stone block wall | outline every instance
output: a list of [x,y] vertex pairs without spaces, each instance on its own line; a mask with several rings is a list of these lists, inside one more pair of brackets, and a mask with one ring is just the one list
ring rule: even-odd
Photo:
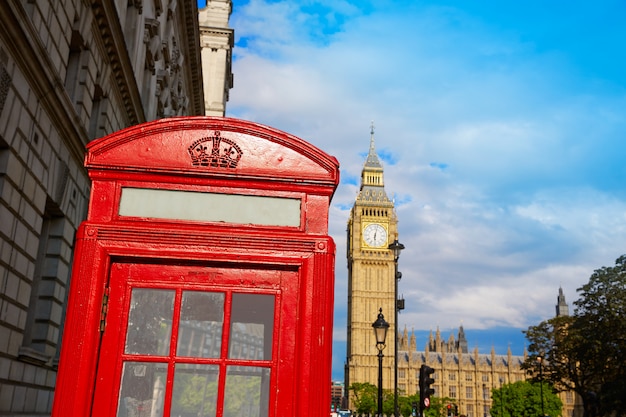
[[66,301],[69,287],[75,231],[87,213],[90,185],[83,163],[85,146],[89,141],[134,124],[169,116],[205,114],[201,73],[197,5],[193,2],[169,0],[50,0],[2,0],[0,4],[0,416],[41,416],[50,414],[53,398]]

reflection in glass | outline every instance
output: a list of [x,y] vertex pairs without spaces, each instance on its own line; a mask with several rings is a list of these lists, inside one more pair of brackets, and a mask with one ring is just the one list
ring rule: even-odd
[[165,355],[169,354],[172,321],[173,313],[174,291],[168,290],[137,288],[133,288],[132,292],[125,349],[125,353],[132,354]]
[[216,358],[220,356],[222,336],[224,301],[224,293],[218,293],[191,291],[183,292],[179,326],[179,330],[177,350],[177,356],[212,358]]
[[270,368],[238,366],[230,366],[227,368],[224,398],[224,417],[268,417],[270,374]]
[[166,364],[162,363],[138,362],[125,362],[123,367],[121,387],[119,397],[117,417],[159,417],[163,415],[163,403],[167,369]]
[[175,416],[214,417],[216,414],[217,390],[219,369],[217,365],[183,364],[176,364],[175,369],[174,382],[170,415]]
[[[270,367],[242,366],[252,360],[272,360],[275,305],[275,296],[270,294],[233,293],[230,302],[230,328],[228,340],[223,342],[227,300],[226,293],[179,290],[176,306],[178,311],[174,312],[176,290],[170,289],[132,288],[124,352],[131,355],[150,355],[151,359],[163,362],[135,361],[125,361],[123,365],[116,417],[161,417],[165,415],[176,417],[216,417],[218,409],[223,411],[223,417],[267,417],[269,412],[270,380]],[[228,347],[228,358],[242,360],[239,365],[229,365],[221,355],[222,347]],[[172,322],[175,317],[179,318],[177,334],[172,334]],[[175,336],[176,352],[170,351],[171,339]],[[220,371],[224,387],[218,388]],[[167,372],[168,363],[170,367],[169,384]],[[206,362],[202,364],[181,362]],[[165,403],[170,410],[164,410]]]
[[274,316],[274,296],[266,294],[247,294],[235,293],[232,297],[232,315],[229,345],[229,358],[236,359],[267,360],[271,360],[272,352],[272,343]]

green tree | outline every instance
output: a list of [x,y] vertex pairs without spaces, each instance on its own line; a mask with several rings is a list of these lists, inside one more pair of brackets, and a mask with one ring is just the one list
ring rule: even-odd
[[[389,416],[393,414],[394,412],[394,404],[395,406],[394,399],[393,390],[383,390],[383,414]],[[400,403],[402,397],[400,391],[398,394],[398,402]]]
[[408,417],[412,415],[412,404],[415,403],[419,411],[419,394],[417,393],[412,395],[406,396],[399,396],[398,401],[398,405],[401,415]]
[[430,404],[429,408],[425,409],[424,412],[425,417],[447,417],[447,404],[455,404],[457,401],[448,397],[442,397],[430,396]]
[[581,298],[575,302],[576,309],[575,314],[576,319],[573,326],[579,335],[583,349],[589,352],[587,358],[592,373],[597,377],[595,381],[595,389],[589,390],[594,393],[587,398],[590,414],[600,413],[602,415],[614,414],[620,416],[626,415],[626,276],[626,255],[623,255],[615,261],[615,267],[603,267],[595,271],[590,278],[589,282],[578,289]]
[[353,402],[354,406],[354,411],[358,414],[373,414],[377,412],[377,407],[378,389],[375,385],[368,383],[354,383],[349,386],[348,390],[352,392],[354,400]]
[[492,404],[490,412],[492,417],[534,417],[545,415],[555,417],[561,415],[562,403],[551,385],[545,382],[542,383],[526,381],[520,381],[510,384],[504,384],[501,388],[492,390]]
[[579,394],[583,400],[585,416],[591,417],[607,415],[622,416],[626,415],[626,328],[626,255],[622,255],[616,262],[615,267],[603,267],[595,271],[591,276],[588,283],[577,289],[580,294],[580,299],[576,301],[574,314],[569,317],[557,317],[543,322],[536,326],[531,326],[525,333],[529,343],[529,355],[523,366],[538,379],[540,371],[543,379],[553,384],[557,390],[572,390]]
[[588,380],[584,369],[576,364],[582,359],[580,349],[583,339],[573,324],[576,319],[572,316],[561,316],[544,321],[536,326],[532,326],[524,332],[529,342],[529,355],[522,367],[530,372],[537,378],[550,382],[559,391],[571,390],[582,394],[587,387]]

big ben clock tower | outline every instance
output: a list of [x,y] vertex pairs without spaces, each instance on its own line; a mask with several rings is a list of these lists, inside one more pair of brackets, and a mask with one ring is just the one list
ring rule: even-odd
[[[384,351],[383,374],[383,389],[393,389],[393,363],[395,343],[393,338],[396,334],[395,311],[395,272],[394,254],[388,247],[397,237],[397,219],[394,208],[394,203],[389,198],[384,188],[383,167],[376,153],[374,141],[374,129],[372,124],[369,151],[362,170],[360,190],[350,214],[347,231],[348,296],[347,339],[347,357],[345,367],[345,380],[346,388],[352,384],[366,382],[377,385],[378,377],[378,352],[372,326],[381,308],[386,321],[390,324]],[[349,398],[351,407],[354,399]]]

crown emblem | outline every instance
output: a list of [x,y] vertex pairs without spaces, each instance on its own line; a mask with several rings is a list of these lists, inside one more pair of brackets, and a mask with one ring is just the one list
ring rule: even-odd
[[193,166],[206,166],[224,168],[236,168],[238,163],[242,156],[242,152],[239,146],[231,140],[220,137],[220,132],[216,131],[214,137],[205,137],[194,141],[188,149],[192,162]]

